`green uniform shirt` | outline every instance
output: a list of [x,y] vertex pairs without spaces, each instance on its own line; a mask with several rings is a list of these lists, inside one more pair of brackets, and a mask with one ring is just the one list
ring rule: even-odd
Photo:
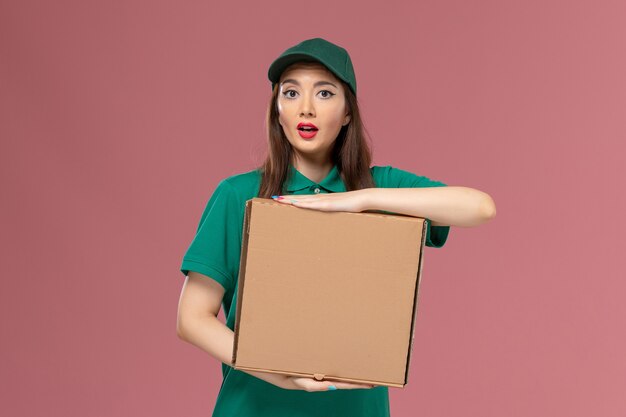
[[[222,363],[223,379],[212,417],[232,416],[254,417],[258,416],[277,417],[339,416],[344,417],[378,417],[389,416],[388,387],[382,386],[369,389],[351,389],[316,392],[284,389]],[[195,235],[183,258],[180,270],[186,276],[189,271],[195,271],[214,279],[225,288],[223,304],[227,327],[234,331],[236,312],[238,279],[245,204],[247,200],[258,196],[261,176],[257,169],[225,178],[216,187],[203,212]],[[313,182],[290,165],[286,185],[287,195],[295,195],[338,192],[346,192],[345,186],[335,165],[320,183]],[[446,184],[390,166],[374,166],[370,168],[376,186],[380,188],[411,188],[445,186]],[[450,226],[432,226],[427,218],[426,246],[442,248],[449,234]]]

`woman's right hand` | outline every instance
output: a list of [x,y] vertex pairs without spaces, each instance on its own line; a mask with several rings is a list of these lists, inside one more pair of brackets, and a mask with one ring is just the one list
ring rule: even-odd
[[292,376],[280,374],[245,370],[244,372],[284,389],[297,390],[304,390],[309,392],[334,390],[329,386],[333,386],[337,389],[366,389],[375,387],[377,385],[352,383],[335,381],[318,381],[311,377],[306,377]]
[[[376,385],[343,382],[337,381],[319,381],[309,377],[305,377],[287,376],[286,379],[287,385],[294,386],[290,389],[301,389],[309,392],[322,391],[326,391],[336,389],[367,389],[376,387]],[[328,388],[332,386],[335,388]]]

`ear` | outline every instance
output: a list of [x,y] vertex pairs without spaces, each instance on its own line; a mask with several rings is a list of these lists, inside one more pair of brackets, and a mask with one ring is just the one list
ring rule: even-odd
[[351,118],[351,116],[350,115],[346,115],[346,118],[345,116],[343,126],[346,126],[349,122]]

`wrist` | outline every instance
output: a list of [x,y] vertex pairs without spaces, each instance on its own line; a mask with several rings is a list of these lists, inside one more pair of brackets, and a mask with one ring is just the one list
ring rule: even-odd
[[368,210],[375,210],[376,205],[377,188],[367,188],[359,190],[361,196],[360,211],[362,212]]

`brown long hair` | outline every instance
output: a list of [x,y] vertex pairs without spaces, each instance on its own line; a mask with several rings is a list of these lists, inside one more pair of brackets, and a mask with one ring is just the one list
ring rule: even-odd
[[[346,102],[351,118],[349,123],[341,128],[333,147],[332,154],[332,162],[337,164],[338,170],[348,191],[376,187],[370,171],[371,155],[370,147],[366,138],[366,131],[361,118],[356,96],[345,82],[339,80],[343,86]],[[267,141],[267,157],[259,169],[261,173],[261,183],[258,197],[269,198],[273,195],[282,195],[286,193],[284,187],[293,153],[292,147],[287,139],[279,122],[277,99],[280,87],[278,83],[274,87],[266,115]]]

